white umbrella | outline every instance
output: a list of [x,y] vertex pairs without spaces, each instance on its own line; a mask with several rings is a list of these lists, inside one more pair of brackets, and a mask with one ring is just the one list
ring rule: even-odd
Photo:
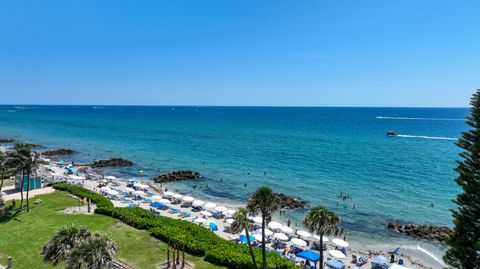
[[260,242],[262,241],[262,235],[260,234],[254,234],[252,235],[255,239],[256,240]]
[[307,245],[306,241],[303,240],[298,238],[294,238],[290,241],[293,242],[291,243],[299,247],[306,247]]
[[203,223],[207,221],[206,219],[200,217],[195,219],[194,218],[193,222],[198,223]]
[[114,196],[119,194],[119,192],[115,190],[114,190],[107,191],[107,194],[112,195]]
[[[329,241],[329,239],[327,237],[323,236],[323,241],[324,243]],[[313,238],[317,240],[320,240],[320,236],[316,235],[313,235]]]
[[164,195],[169,197],[174,195],[174,193],[169,191],[165,192],[164,191]]
[[213,209],[218,212],[223,212],[227,211],[227,208],[223,206],[218,206]]
[[233,219],[226,219],[225,223],[226,222],[228,224],[232,224],[236,221]]
[[207,211],[201,211],[200,214],[207,217],[211,217],[212,215],[213,214]]
[[132,185],[135,187],[141,187],[139,186],[144,185],[138,182],[137,182]]
[[171,202],[171,201],[166,199],[162,199],[158,201],[161,203],[166,204],[170,204]]
[[296,234],[303,237],[310,237],[313,236],[309,233],[305,231],[301,230],[299,231],[297,231]]
[[192,205],[195,207],[200,207],[204,205],[205,203],[204,201],[200,200],[195,200]]
[[146,194],[142,191],[134,191],[133,194],[136,195],[143,195]]
[[138,186],[138,188],[143,189],[147,189],[150,187],[147,185],[142,184]]
[[287,234],[291,234],[295,231],[293,229],[287,226],[283,226],[279,229],[282,231]]
[[194,197],[188,196],[184,196],[183,199],[183,201],[190,202],[196,199],[192,198]]
[[236,210],[230,209],[231,210],[227,210],[225,213],[229,215],[234,215],[236,212]]
[[280,229],[283,225],[277,222],[271,221],[273,222],[268,223],[268,227],[272,229]]
[[162,200],[162,197],[158,195],[153,195],[155,196],[151,196],[150,199],[155,200]]
[[265,234],[266,236],[270,236],[274,234],[270,229],[266,228],[265,229]]
[[126,186],[125,191],[130,192],[134,192],[135,190],[133,188],[127,187]]
[[260,224],[262,223],[262,217],[255,217],[252,219],[255,223]]
[[113,180],[117,178],[114,176],[106,176],[108,177],[104,177],[109,180]]
[[334,239],[332,240],[333,244],[334,244],[339,247],[345,248],[349,246],[349,243],[341,239],[335,238],[337,239]]
[[215,203],[209,202],[207,203],[203,206],[207,209],[212,209],[216,207],[217,205]]
[[81,176],[73,175],[68,176],[72,179],[77,180],[85,180],[86,178]]
[[183,195],[179,194],[175,194],[172,196],[176,199],[182,199],[183,197]]
[[111,190],[111,188],[106,186],[102,187],[101,186],[101,191],[107,192]]
[[335,258],[340,259],[345,259],[346,257],[346,255],[345,254],[338,250],[329,250],[328,254]]
[[277,239],[281,240],[282,241],[286,241],[288,240],[288,236],[283,233],[275,233],[273,236]]

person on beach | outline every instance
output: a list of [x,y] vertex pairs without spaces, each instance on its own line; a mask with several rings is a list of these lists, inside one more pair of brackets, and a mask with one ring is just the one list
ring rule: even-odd
[[292,220],[288,219],[287,224],[288,227],[290,227],[291,223],[291,221]]
[[14,199],[12,199],[12,209],[15,209],[16,205],[16,200]]

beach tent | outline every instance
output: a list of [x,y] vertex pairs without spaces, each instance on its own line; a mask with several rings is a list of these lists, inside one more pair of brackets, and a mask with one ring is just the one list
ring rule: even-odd
[[268,223],[268,227],[275,230],[276,229],[280,229],[283,225],[277,222],[271,221],[273,222]]
[[193,222],[198,223],[203,223],[207,221],[206,219],[200,217],[195,219],[194,218]]
[[200,214],[207,217],[211,217],[212,215],[213,214],[207,211],[201,211]]
[[[246,235],[242,235],[239,237],[239,241],[242,243],[247,243],[247,239]],[[250,235],[249,237],[250,241],[251,242],[252,242],[256,239],[254,237]]]
[[212,231],[218,231],[218,227],[216,223],[212,222],[209,223],[209,227],[210,227]]
[[227,211],[227,208],[223,206],[218,206],[213,209],[218,212],[223,212]]
[[346,257],[346,255],[342,252],[338,250],[329,250],[328,254],[337,259],[345,259]]
[[333,244],[334,244],[339,247],[346,248],[349,246],[349,243],[341,239],[337,239],[339,238],[335,239],[332,240]]
[[341,261],[335,260],[330,260],[326,262],[326,264],[329,268],[340,269],[344,269],[345,267],[345,266]]
[[311,250],[306,250],[297,254],[296,255],[297,257],[302,258],[315,263],[319,261],[320,259],[320,254]]
[[232,224],[236,221],[233,219],[226,219],[225,223],[226,222],[228,224]]
[[276,233],[273,235],[274,237],[275,238],[282,241],[288,241],[289,237],[288,239],[288,236],[283,233]]
[[[316,235],[313,235],[313,238],[319,241],[320,240],[320,236]],[[323,241],[324,243],[329,241],[329,239],[327,237],[323,236]]]
[[296,234],[303,237],[307,237],[307,238],[312,236],[311,234],[305,231],[299,230],[301,231],[297,231]]
[[282,226],[280,229],[281,231],[287,234],[291,234],[295,231],[293,229],[287,226]]
[[293,244],[299,247],[305,247],[307,246],[307,242],[301,239],[297,238],[294,238],[291,240],[292,244]]
[[200,207],[204,205],[206,203],[201,200],[195,200],[192,205],[195,207]]
[[189,196],[184,196],[183,199],[183,201],[190,202],[194,201],[195,199],[193,197]]
[[203,206],[207,209],[212,209],[216,207],[217,205],[215,203],[209,202],[207,203]]

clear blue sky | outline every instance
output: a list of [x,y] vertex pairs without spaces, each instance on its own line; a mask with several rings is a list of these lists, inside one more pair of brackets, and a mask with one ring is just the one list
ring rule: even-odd
[[480,1],[403,0],[399,1],[289,1],[227,0],[129,1],[41,0],[29,1],[5,0],[0,2],[0,104],[132,104],[217,105],[295,105],[334,106],[467,106],[471,93],[480,86]]

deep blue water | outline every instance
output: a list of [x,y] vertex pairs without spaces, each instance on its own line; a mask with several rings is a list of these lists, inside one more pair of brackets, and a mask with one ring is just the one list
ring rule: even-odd
[[[339,213],[346,228],[353,232],[372,232],[388,235],[384,227],[385,221],[393,219],[411,222],[451,225],[451,216],[448,210],[454,206],[451,201],[459,190],[453,181],[456,175],[453,170],[459,153],[454,140],[467,128],[464,119],[469,109],[377,108],[312,108],[246,107],[151,107],[111,106],[99,107],[85,106],[0,106],[0,137],[11,137],[53,147],[65,147],[79,150],[79,154],[73,157],[78,162],[107,157],[122,157],[137,162],[135,167],[119,171],[138,176],[138,170],[144,170],[147,176],[175,169],[191,169],[201,172],[205,177],[195,190],[190,182],[177,183],[175,188],[209,197],[215,196],[235,202],[245,200],[249,193],[262,184],[309,201],[312,205],[321,204],[331,208]],[[340,192],[352,195],[353,199],[343,202],[337,198]],[[406,137],[387,137],[386,132],[392,130]],[[295,212],[290,216],[299,221],[304,212]]]

